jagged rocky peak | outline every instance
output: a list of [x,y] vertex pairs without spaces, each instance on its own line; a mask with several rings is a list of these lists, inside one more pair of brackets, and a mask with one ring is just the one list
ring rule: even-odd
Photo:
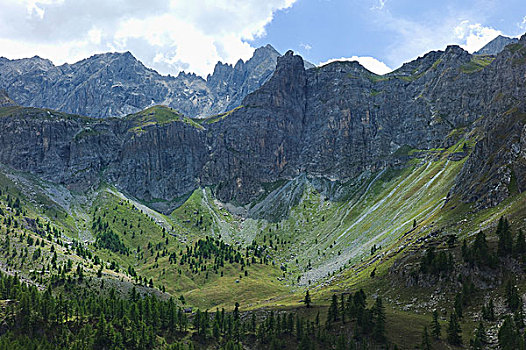
[[234,66],[220,61],[216,63],[213,74],[207,76],[207,80],[210,84],[217,85],[218,82],[224,80],[229,75],[233,73],[233,70],[242,71],[248,69],[255,68],[264,63],[265,65],[262,69],[269,70],[274,70],[277,58],[281,55],[270,45],[267,45],[262,47],[257,48],[250,59],[246,61],[239,59]]
[[275,71],[272,77],[269,82],[270,86],[274,84],[278,81],[287,82],[288,88],[292,89],[295,88],[294,83],[300,83],[299,86],[304,86],[305,82],[305,73],[304,62],[301,56],[295,55],[293,51],[289,50],[284,55],[277,58],[277,62]]
[[494,39],[487,44],[482,48],[474,53],[476,55],[496,55],[502,51],[506,46],[510,44],[517,43],[519,39],[515,38],[506,37],[506,36],[499,35]]
[[288,69],[291,67],[296,68],[294,69],[304,70],[304,63],[302,57],[298,55],[295,55],[293,51],[292,50],[288,50],[283,56],[279,57],[278,56],[277,62],[276,71],[283,69]]
[[387,76],[401,76],[414,77],[423,74],[431,68],[444,67],[459,67],[471,60],[471,55],[466,51],[457,45],[448,45],[444,51],[431,51],[420,57],[415,60],[405,63],[401,67],[386,75]]
[[53,65],[52,61],[48,59],[43,58],[37,55],[36,55],[31,58],[27,59],[21,59],[21,60],[44,66],[48,67],[52,67]]
[[455,63],[460,64],[465,63],[463,62],[468,61],[471,59],[471,55],[465,50],[458,45],[448,45],[442,56],[443,61],[444,60],[448,60]]
[[0,89],[0,107],[4,107],[15,106],[16,104],[8,95],[5,89]]
[[127,51],[123,52],[109,52],[98,54],[93,55],[88,58],[84,59],[79,62],[87,62],[95,60],[113,60],[117,59],[128,60],[132,60],[137,61],[137,60],[130,51]]
[[[27,74],[33,72],[38,72],[47,71],[50,69],[55,67],[53,63],[49,59],[45,59],[35,55],[34,57],[28,58],[16,59],[14,60],[4,59],[0,64],[8,64],[12,62],[16,67],[17,72],[20,74]],[[1,73],[5,69],[2,69]]]
[[260,89],[249,95],[243,100],[243,105],[256,106],[267,106],[272,109],[276,108],[287,109],[290,115],[302,115],[305,107],[305,98],[306,74],[302,57],[294,54],[292,50],[288,50],[284,55],[277,58],[277,63],[276,68],[272,76]]
[[245,66],[245,62],[241,59],[239,59],[236,63],[234,67],[235,70],[239,70],[239,71],[243,70],[244,66]]
[[268,44],[266,45],[258,48],[254,51],[253,58],[278,57],[280,54],[272,45]]
[[[139,75],[145,71],[154,71],[146,67],[130,52],[126,51],[127,52],[114,52],[98,54],[92,56],[75,64],[71,65],[74,69],[75,66],[82,67],[90,66],[94,69],[99,69],[106,66],[110,69],[118,72],[125,71],[138,70]],[[131,76],[124,78],[133,79]]]
[[459,46],[457,45],[449,45],[446,49],[441,57],[442,62],[449,67],[459,67],[464,64],[469,62],[471,59],[471,54]]
[[446,47],[445,54],[447,54],[461,56],[469,53],[458,45],[449,45]]

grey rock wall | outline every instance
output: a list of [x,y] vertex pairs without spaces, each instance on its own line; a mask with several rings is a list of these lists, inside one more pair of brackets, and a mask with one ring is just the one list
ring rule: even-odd
[[[241,103],[242,107],[214,122],[203,122],[201,127],[180,121],[144,126],[138,133],[131,119],[108,118],[103,120],[75,116],[33,108],[19,108],[0,119],[0,162],[7,165],[80,190],[88,189],[105,181],[136,197],[155,202],[164,210],[169,210],[170,202],[202,185],[211,185],[219,199],[245,204],[263,194],[267,183],[292,179],[300,175],[342,182],[356,178],[365,171],[374,172],[403,161],[395,152],[401,147],[420,149],[448,147],[457,142],[459,137],[451,137],[453,130],[474,131],[480,139],[459,175],[451,193],[482,207],[496,205],[514,191],[523,191],[526,186],[526,147],[525,114],[526,40],[523,36],[520,42],[505,49],[486,67],[473,68],[472,56],[457,46],[450,46],[444,51],[431,52],[385,76],[377,76],[355,62],[337,62],[305,71],[303,59],[290,51],[278,58],[275,72],[259,89],[247,95]],[[216,67],[217,74],[230,74],[225,67]]]

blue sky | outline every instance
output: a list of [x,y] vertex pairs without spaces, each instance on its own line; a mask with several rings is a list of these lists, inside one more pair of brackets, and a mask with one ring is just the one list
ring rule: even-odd
[[387,0],[383,1],[331,0],[299,0],[290,8],[278,12],[267,26],[265,36],[256,39],[252,43],[255,47],[269,42],[277,49],[282,52],[290,48],[298,52],[307,59],[315,64],[335,58],[358,56],[371,56],[383,62],[393,69],[405,62],[431,50],[444,49],[447,44],[459,44],[469,50],[475,50],[500,32],[508,36],[517,36],[526,32],[526,0],[488,1],[453,1],[449,0],[433,1]]
[[315,65],[334,59],[357,60],[369,69],[379,73],[384,73],[431,50],[444,49],[447,44],[458,44],[470,51],[477,50],[497,35],[518,36],[526,31],[526,0],[473,0],[461,1],[445,0],[435,1],[419,0],[147,0],[0,0],[0,55],[12,59],[38,55],[52,60],[55,64],[72,63],[98,53],[113,51],[130,51],[147,66],[156,69],[161,73],[175,75],[182,70],[205,76],[212,72],[217,61],[234,64],[237,60],[250,58],[255,48],[270,43],[281,53],[291,48]]

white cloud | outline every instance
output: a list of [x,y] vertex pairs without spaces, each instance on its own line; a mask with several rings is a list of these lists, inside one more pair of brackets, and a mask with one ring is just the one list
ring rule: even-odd
[[493,28],[484,26],[479,23],[471,23],[467,20],[463,20],[459,25],[454,28],[454,32],[458,41],[465,50],[471,53],[476,51],[480,49],[488,43],[499,35],[502,35],[502,32]]
[[302,43],[300,45],[301,49],[302,47],[303,49],[308,51],[312,49],[312,46],[310,44],[306,44]]
[[21,3],[25,4],[26,9],[29,16],[33,16],[34,15],[38,17],[39,19],[43,19],[43,18],[45,11],[41,6],[44,5],[48,5],[59,4],[63,2],[63,0],[22,0]]
[[378,0],[371,8],[371,10],[383,10],[387,1],[388,0]]
[[169,0],[131,0],[114,2],[105,0],[0,0],[0,55],[10,58],[19,58],[37,55],[50,59],[56,64],[71,63],[96,53],[111,51],[130,51],[145,64],[165,73],[175,74],[182,69],[204,75],[211,72],[217,60],[234,64],[239,58],[248,59],[254,50],[247,42],[265,34],[265,26],[272,21],[275,12],[291,7],[296,0]]
[[388,64],[394,67],[400,67],[402,63],[407,62],[431,50],[443,49],[449,44],[453,44],[454,36],[450,29],[459,23],[451,18],[437,27],[431,23],[420,23],[403,18],[393,16],[389,11],[383,11],[378,13],[375,19],[378,25],[389,30],[394,36],[391,44],[386,47],[386,52],[385,59]]
[[322,66],[333,62],[340,61],[355,61],[359,63],[368,70],[372,72],[381,75],[387,74],[393,70],[384,63],[380,61],[373,57],[367,56],[353,56],[349,58],[344,57],[336,59],[331,59],[325,62],[320,63],[318,66]]

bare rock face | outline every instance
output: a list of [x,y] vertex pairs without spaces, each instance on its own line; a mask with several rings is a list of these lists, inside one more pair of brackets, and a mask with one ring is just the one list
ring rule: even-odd
[[233,66],[219,62],[216,66],[212,75],[207,76],[207,85],[211,90],[216,92],[216,102],[221,105],[212,111],[217,113],[230,110],[240,105],[245,96],[261,87],[271,76],[275,70],[277,59],[281,56],[271,45],[267,45],[256,49],[251,59],[246,62],[240,60]]
[[476,203],[481,208],[496,206],[511,194],[526,190],[526,104],[526,92],[524,85],[526,74],[526,36],[523,36],[518,43],[510,45],[503,50],[492,64],[485,69],[482,77],[493,89],[492,93],[488,94],[485,103],[487,117],[479,121],[476,126],[484,131],[483,136],[477,143],[470,157],[465,164],[451,192],[452,195],[460,195],[464,201]]
[[246,202],[260,192],[263,183],[276,181],[281,178],[291,178],[299,174],[299,163],[306,105],[306,75],[303,59],[290,51],[278,59],[276,71],[270,80],[255,92],[247,96],[242,103],[242,107],[220,122],[209,125],[210,131],[218,137],[211,139],[212,154],[203,174],[203,181],[208,184],[218,184],[218,195],[225,199],[235,199],[240,202]]
[[[173,201],[200,186],[212,185],[216,195],[222,200],[245,204],[261,195],[269,183],[305,176],[323,181],[346,182],[356,178],[365,171],[372,172],[405,162],[396,152],[402,147],[416,149],[448,147],[456,143],[453,130],[478,131],[480,139],[458,177],[451,194],[484,207],[497,204],[512,193],[526,189],[526,147],[525,110],[526,44],[524,39],[504,49],[487,67],[456,45],[442,51],[433,51],[387,75],[377,76],[355,62],[335,62],[324,66],[306,70],[303,59],[290,51],[278,58],[275,72],[261,87],[244,98],[240,107],[229,113],[195,122],[182,119],[139,125],[131,118],[93,119],[32,108],[18,108],[0,119],[0,162],[7,165],[80,190],[87,189],[106,181],[139,198],[158,203]],[[246,63],[239,63],[234,67],[218,65],[214,74],[222,79],[208,78],[207,82],[217,87],[227,80],[242,88],[230,90],[229,96],[244,89],[243,84],[251,79],[240,77]],[[267,64],[261,62],[249,69],[256,71]],[[130,99],[134,95],[124,90],[122,99]],[[197,84],[201,84],[198,77],[186,76]],[[49,66],[48,62],[40,61],[40,66]],[[162,209],[168,211],[171,207],[167,204]],[[95,70],[92,76],[103,73]]]
[[500,35],[494,39],[487,44],[481,49],[474,53],[476,55],[496,55],[502,51],[507,45],[517,43],[519,39],[515,38],[512,38]]

